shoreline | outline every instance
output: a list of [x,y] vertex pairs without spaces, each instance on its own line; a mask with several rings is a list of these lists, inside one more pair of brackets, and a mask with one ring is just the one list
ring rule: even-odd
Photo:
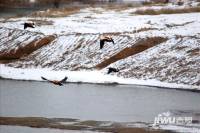
[[[138,86],[139,86],[143,87],[141,86],[148,87],[154,87],[158,89],[164,89],[169,90],[171,89],[179,91],[184,91],[191,92],[200,93],[200,90],[196,89],[198,90],[187,89],[177,88],[173,88],[158,86],[143,85],[141,84],[142,85],[138,84],[121,84],[116,82],[110,83],[100,83],[84,82],[68,82],[64,83],[64,86],[68,84],[87,84],[96,85],[111,86],[118,86],[116,85],[125,86],[135,86],[133,85]],[[33,82],[47,82],[45,81],[33,80],[17,79],[8,78],[4,78],[0,76],[0,80],[9,80],[18,81]]]
[[[18,68],[8,67],[4,65],[0,65],[0,78],[3,79],[17,80],[28,81],[43,81],[40,76],[48,77],[48,79],[55,80],[59,80],[66,76],[68,77],[67,83],[78,83],[78,84],[82,83],[86,84],[115,85],[133,85],[142,86],[155,87],[159,89],[161,88],[164,89],[169,89],[182,90],[194,92],[200,92],[200,86],[187,85],[172,83],[161,82],[161,81],[150,79],[152,80],[144,80],[128,78],[118,77],[114,75],[108,75],[103,71],[99,71],[95,70],[91,71],[57,71],[49,69],[44,68],[36,69],[37,68],[28,69]],[[87,75],[87,79],[86,80],[85,75]]]
[[[35,128],[40,128],[57,129],[66,130],[85,131],[89,131],[108,132],[129,133],[133,132],[148,133],[174,133],[173,131],[158,129],[154,129],[148,124],[146,124],[146,127],[137,127],[133,125],[135,124],[136,125],[138,124],[136,122],[132,123],[124,122],[125,123],[119,122],[102,121],[86,120],[82,121],[77,119],[65,118],[55,118],[35,117],[1,117],[0,115],[0,125],[13,126],[19,126]],[[133,126],[129,126],[132,124]]]

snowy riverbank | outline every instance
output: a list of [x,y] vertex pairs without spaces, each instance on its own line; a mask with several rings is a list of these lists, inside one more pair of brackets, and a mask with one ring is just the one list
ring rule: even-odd
[[23,80],[27,80],[42,81],[41,76],[47,77],[49,79],[55,80],[59,80],[65,77],[66,75],[68,78],[67,82],[81,83],[79,82],[87,83],[91,83],[110,84],[114,83],[121,84],[128,84],[137,85],[154,86],[168,88],[182,89],[189,90],[200,90],[200,87],[198,86],[186,85],[182,84],[168,83],[162,82],[155,80],[141,80],[130,78],[126,78],[118,77],[114,75],[107,75],[106,72],[102,71],[56,71],[49,69],[34,69],[36,68],[30,69],[25,69],[8,67],[3,65],[0,65],[0,77],[7,79]]

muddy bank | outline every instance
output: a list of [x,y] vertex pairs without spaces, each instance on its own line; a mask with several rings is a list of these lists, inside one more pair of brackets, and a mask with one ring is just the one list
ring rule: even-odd
[[170,131],[154,130],[148,127],[142,128],[132,127],[129,125],[134,125],[134,123],[123,123],[104,121],[92,121],[94,120],[81,121],[77,119],[59,118],[53,118],[35,117],[0,117],[0,125],[5,125],[20,126],[24,126],[36,128],[50,128],[54,129],[73,130],[84,130],[105,132],[124,133],[133,133],[131,132],[138,133],[173,133]]

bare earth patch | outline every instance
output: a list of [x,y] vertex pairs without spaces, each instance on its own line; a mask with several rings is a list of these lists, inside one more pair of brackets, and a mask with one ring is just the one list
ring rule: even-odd
[[23,47],[19,47],[18,49],[12,49],[6,52],[4,52],[0,53],[0,60],[9,60],[18,59],[24,56],[26,56],[38,49],[42,47],[43,46],[47,45],[55,39],[55,36],[47,36],[39,40],[35,40],[28,44]]
[[123,123],[104,121],[95,121],[91,120],[85,121],[81,121],[76,119],[58,118],[52,118],[34,117],[0,117],[0,125],[5,125],[20,126],[24,126],[38,128],[50,128],[54,129],[73,130],[84,130],[95,131],[104,132],[123,133],[172,133],[171,131],[153,130],[155,129],[145,128],[138,128],[127,126],[128,123]]
[[114,55],[108,59],[105,60],[99,64],[95,66],[95,68],[100,69],[104,68],[112,63],[113,63],[119,60],[124,59],[130,56],[134,55],[143,51],[147,49],[157,45],[161,43],[166,41],[167,39],[168,38],[156,37],[151,37],[153,38],[149,38],[143,39],[139,41],[135,44],[134,44],[130,47],[128,47],[124,49],[118,53]]

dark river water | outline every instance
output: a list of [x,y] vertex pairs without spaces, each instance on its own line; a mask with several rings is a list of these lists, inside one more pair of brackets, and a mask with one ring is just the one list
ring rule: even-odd
[[[44,2],[42,6],[40,4],[38,5],[33,5],[30,7],[26,7],[26,6],[19,8],[21,7],[16,8],[12,8],[12,7],[12,6],[6,7],[0,7],[0,18],[5,18],[14,17],[25,16],[30,14],[36,11],[40,11],[49,9],[50,8],[54,8],[56,7],[52,4],[54,3],[48,3],[44,4]],[[92,3],[86,1],[82,3],[83,2],[75,2],[71,1],[70,4],[68,1],[67,3],[63,2],[59,4],[59,8],[67,8],[78,7],[82,8],[85,7],[89,7],[91,3],[92,5],[93,6],[95,5],[96,7],[108,5],[110,4],[115,5],[124,5],[136,7],[141,5],[141,1],[132,1],[130,5],[130,3],[122,2],[103,2],[94,4],[94,2],[92,2]]]
[[0,116],[25,117],[30,116],[43,117],[70,118],[75,118],[83,120],[113,121],[126,122],[154,122],[154,117],[161,113],[171,111],[183,111],[198,112],[200,109],[200,93],[191,92],[168,89],[160,89],[153,87],[149,87],[129,85],[107,85],[85,84],[66,84],[62,87],[58,86],[45,82],[16,81],[12,80],[0,80]]
[[27,15],[35,11],[40,10],[42,9],[36,8],[16,8],[18,9],[14,8],[0,8],[0,18],[14,17],[18,16],[22,16]]

